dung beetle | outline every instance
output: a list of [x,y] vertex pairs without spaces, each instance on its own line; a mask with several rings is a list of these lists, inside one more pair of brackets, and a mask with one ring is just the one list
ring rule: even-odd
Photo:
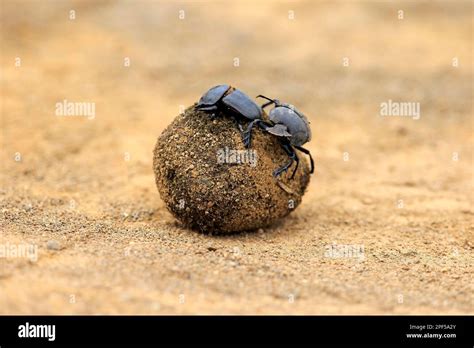
[[301,146],[311,140],[311,132],[308,120],[305,115],[296,109],[291,104],[283,103],[276,99],[272,99],[262,95],[258,95],[257,98],[263,98],[269,101],[261,106],[262,109],[272,104],[276,106],[269,112],[269,117],[270,121],[266,121],[261,119],[255,119],[249,124],[247,129],[244,133],[244,145],[248,148],[251,142],[251,134],[253,126],[257,125],[265,131],[279,137],[281,146],[288,155],[290,160],[284,165],[274,171],[272,176],[276,177],[287,171],[294,162],[297,162],[290,179],[293,179],[299,164],[299,159],[294,149],[295,148],[309,156],[311,165],[310,173],[314,173],[314,161],[309,151]]
[[242,116],[246,119],[251,120],[262,119],[262,109],[249,97],[240,90],[228,85],[218,85],[208,90],[200,99],[197,105],[197,108],[204,111],[217,111],[221,108],[229,111],[236,116]]

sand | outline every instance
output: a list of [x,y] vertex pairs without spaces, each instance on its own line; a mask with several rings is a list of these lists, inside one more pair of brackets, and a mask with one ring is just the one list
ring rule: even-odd
[[[279,1],[256,5],[251,2],[220,2],[178,3],[170,2],[108,3],[40,1],[1,1],[1,136],[0,243],[10,256],[0,258],[0,313],[24,314],[105,313],[170,314],[193,313],[428,314],[474,313],[473,265],[474,245],[473,212],[472,51],[472,2],[392,3],[352,1],[287,3]],[[310,118],[314,138],[307,146],[316,159],[316,169],[300,207],[277,225],[250,233],[227,236],[208,236],[180,227],[157,195],[152,168],[152,151],[158,136],[183,108],[194,103],[208,87],[220,83],[231,83],[253,96],[261,93],[293,104]],[[421,103],[421,117],[380,116],[380,104],[390,100]],[[95,102],[94,117],[57,115],[56,102]],[[31,257],[13,256],[24,244],[33,246]],[[75,10],[75,19],[69,19],[71,9]],[[405,19],[397,19],[401,8]],[[178,18],[184,8],[185,19]]]

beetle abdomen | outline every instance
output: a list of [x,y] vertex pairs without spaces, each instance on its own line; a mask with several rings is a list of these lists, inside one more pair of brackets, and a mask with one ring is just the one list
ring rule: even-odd
[[252,120],[257,119],[261,119],[262,113],[261,108],[252,100],[245,94],[237,89],[225,96],[222,100],[223,103],[245,117]]

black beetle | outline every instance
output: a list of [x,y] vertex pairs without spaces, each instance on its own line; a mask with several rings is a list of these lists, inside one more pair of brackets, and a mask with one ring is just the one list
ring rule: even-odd
[[262,119],[262,109],[249,97],[241,91],[228,85],[218,85],[208,90],[200,99],[197,105],[197,108],[204,111],[217,111],[220,107],[230,111],[235,115],[239,115],[250,120]]
[[280,142],[282,147],[290,158],[289,162],[274,171],[273,174],[276,177],[287,171],[294,161],[297,162],[291,177],[292,180],[298,168],[299,159],[294,149],[295,148],[309,156],[311,165],[310,173],[314,173],[314,162],[309,150],[300,146],[311,140],[311,132],[309,122],[304,114],[299,111],[289,104],[283,103],[276,99],[271,99],[262,95],[258,95],[257,98],[263,98],[269,101],[260,107],[263,109],[271,104],[276,106],[270,111],[269,116],[270,121],[265,121],[261,119],[255,119],[249,124],[247,129],[244,133],[244,143],[247,148],[250,147],[252,126],[257,125],[265,131],[276,136],[280,137]]

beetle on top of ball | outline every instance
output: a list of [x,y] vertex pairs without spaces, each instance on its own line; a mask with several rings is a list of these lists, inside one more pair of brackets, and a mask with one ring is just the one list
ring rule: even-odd
[[[250,148],[253,127],[257,126],[266,132],[278,137],[281,146],[288,155],[290,161],[273,171],[273,176],[277,177],[288,170],[295,161],[296,164],[291,176],[291,180],[295,176],[299,163],[299,159],[295,149],[299,150],[309,156],[311,166],[310,173],[314,173],[314,161],[309,151],[301,146],[311,140],[311,131],[309,122],[306,116],[292,105],[287,103],[283,103],[276,99],[272,99],[262,95],[258,95],[257,98],[263,98],[268,101],[260,107],[243,92],[229,85],[217,85],[208,90],[200,99],[197,105],[197,108],[204,111],[214,113],[222,109],[229,111],[235,119],[243,135],[243,141],[246,148]],[[263,118],[264,113],[262,109],[274,103],[274,108],[268,113],[268,120]],[[244,132],[239,120],[243,119],[251,121]]]

